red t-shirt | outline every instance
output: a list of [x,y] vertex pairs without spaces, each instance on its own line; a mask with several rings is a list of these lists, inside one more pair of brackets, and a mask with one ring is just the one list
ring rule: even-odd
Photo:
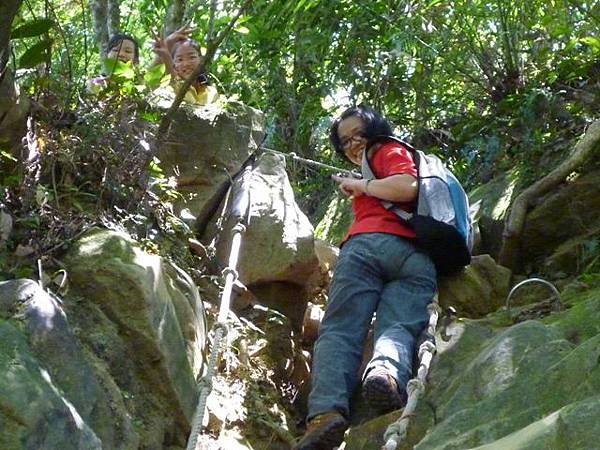
[[[361,195],[353,198],[352,206],[355,218],[344,240],[345,241],[350,237],[357,234],[377,232],[397,235],[409,238],[415,238],[415,232],[400,220],[396,214],[384,208],[378,198],[365,195]],[[371,158],[370,163],[371,168],[377,178],[384,178],[399,174],[407,174],[417,178],[417,172],[411,152],[396,142],[389,142],[382,145]],[[414,208],[414,201],[407,203],[397,203],[401,208],[411,212]]]

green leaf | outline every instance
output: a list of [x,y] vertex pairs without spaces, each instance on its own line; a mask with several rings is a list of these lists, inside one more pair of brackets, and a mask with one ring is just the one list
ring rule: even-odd
[[29,21],[18,27],[11,32],[11,39],[18,39],[38,36],[43,34],[49,31],[52,27],[56,26],[56,22],[52,20],[43,18],[45,19],[36,19]]
[[594,37],[589,36],[580,39],[581,42],[586,44],[591,47],[595,50],[600,50],[600,41],[599,39]]
[[436,6],[445,1],[443,0],[432,0],[424,9],[424,11]]
[[146,71],[143,78],[146,85],[149,89],[154,89],[160,86],[161,82],[165,75],[165,70],[164,65],[157,65],[152,67]]
[[247,27],[243,26],[239,26],[235,28],[235,31],[241,34],[249,34],[250,30]]
[[30,68],[34,67],[39,64],[50,61],[50,51],[52,46],[53,40],[51,39],[46,39],[37,43],[28,49],[19,59],[19,68]]
[[110,58],[106,58],[103,62],[103,73],[107,75],[118,79],[131,80],[135,78],[136,74],[135,70],[131,62],[127,63],[114,59]]

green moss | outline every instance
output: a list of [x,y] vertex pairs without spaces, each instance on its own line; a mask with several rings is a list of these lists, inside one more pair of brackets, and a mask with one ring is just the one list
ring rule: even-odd
[[563,300],[566,305],[572,305],[568,310],[562,313],[550,316],[543,321],[558,330],[570,341],[574,343],[579,343],[594,337],[600,334],[600,287],[594,290],[578,293],[573,293]]

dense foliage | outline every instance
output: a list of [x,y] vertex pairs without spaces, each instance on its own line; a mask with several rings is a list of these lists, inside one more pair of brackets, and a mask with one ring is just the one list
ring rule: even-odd
[[[464,181],[474,185],[516,166],[529,173],[531,180],[539,176],[540,159],[553,147],[558,160],[564,152],[564,144],[580,134],[586,122],[597,110],[600,40],[594,35],[600,20],[600,6],[597,1],[569,0],[535,1],[385,1],[355,2],[347,0],[255,1],[175,0],[25,0],[12,25],[12,54],[10,64],[23,88],[42,103],[50,103],[56,112],[76,109],[86,79],[101,72],[100,51],[110,33],[118,30],[135,36],[141,44],[142,69],[152,61],[152,36],[190,22],[195,26],[193,37],[207,46],[241,12],[232,29],[218,47],[210,70],[213,81],[222,91],[266,112],[270,121],[268,146],[331,162],[334,158],[326,142],[326,130],[330,117],[351,104],[366,102],[384,111],[398,126],[398,131],[420,147],[430,147],[444,152]],[[328,190],[319,189],[327,176],[303,167],[293,166],[294,177],[305,211],[314,217]]]

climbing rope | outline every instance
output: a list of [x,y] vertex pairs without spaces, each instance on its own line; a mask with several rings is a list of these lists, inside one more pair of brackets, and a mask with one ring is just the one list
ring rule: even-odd
[[206,373],[199,383],[199,398],[192,421],[191,431],[187,445],[186,450],[198,450],[198,439],[201,434],[207,399],[212,390],[214,377],[223,345],[223,338],[228,334],[228,327],[227,320],[229,312],[233,285],[238,278],[237,268],[242,238],[249,220],[250,208],[250,199],[249,180],[253,166],[253,159],[243,170],[240,175],[240,188],[232,203],[230,215],[237,220],[232,230],[232,242],[227,266],[223,271],[225,282],[221,297],[219,312],[213,328],[214,332],[214,342]]
[[384,434],[385,444],[381,450],[395,450],[402,441],[406,438],[408,426],[410,419],[414,414],[417,404],[419,398],[425,389],[426,379],[433,356],[436,350],[435,339],[436,327],[441,310],[438,303],[438,296],[437,291],[432,301],[428,306],[429,320],[427,329],[425,333],[426,338],[419,347],[418,358],[419,356],[419,366],[416,377],[410,380],[407,385],[407,392],[408,398],[407,403],[399,419],[395,422],[389,425]]
[[276,150],[262,147],[261,151],[271,153],[282,156],[285,158],[290,158],[295,161],[311,166],[318,168],[329,170],[345,176],[359,179],[363,176],[357,172],[339,168],[327,164],[304,158],[300,157],[295,153],[287,153],[281,152]]

